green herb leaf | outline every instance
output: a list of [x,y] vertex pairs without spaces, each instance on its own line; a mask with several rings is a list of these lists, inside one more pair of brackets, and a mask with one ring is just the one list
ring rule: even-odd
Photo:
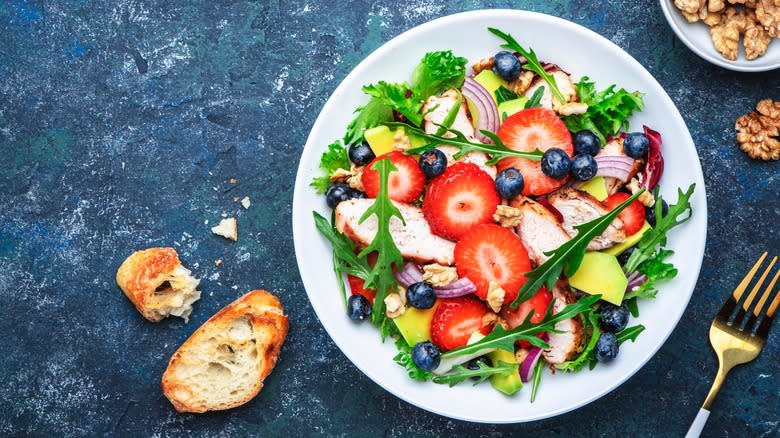
[[433,149],[438,146],[443,145],[453,146],[460,150],[453,157],[458,159],[471,152],[477,151],[489,154],[491,158],[486,164],[493,165],[502,158],[509,157],[519,157],[537,161],[541,160],[543,153],[538,150],[531,152],[516,151],[506,147],[500,139],[494,133],[484,130],[480,132],[495,142],[495,144],[490,144],[474,143],[468,140],[462,132],[451,128],[446,128],[446,132],[451,133],[456,137],[448,138],[427,133],[421,129],[410,126],[402,123],[391,122],[384,124],[391,128],[402,127],[419,137],[428,141],[425,145],[404,151],[408,155],[420,154],[425,151]]
[[345,135],[343,139],[344,144],[348,145],[357,144],[363,141],[364,137],[364,132],[368,129],[372,128],[393,120],[392,108],[386,105],[379,99],[375,98],[371,98],[365,106],[359,107],[354,112],[358,114],[349,124]]
[[671,229],[689,220],[692,215],[692,208],[689,201],[695,189],[695,182],[684,192],[678,188],[678,198],[676,204],[670,205],[667,214],[663,216],[662,205],[662,198],[659,196],[656,201],[655,207],[656,217],[656,226],[644,232],[644,233],[636,248],[629,258],[624,267],[624,271],[628,273],[632,272],[638,268],[644,261],[654,257],[658,246],[664,246],[666,243],[666,235]]
[[491,333],[474,343],[448,351],[442,354],[442,360],[449,358],[468,354],[472,354],[484,349],[500,349],[508,351],[514,351],[515,340],[525,340],[543,348],[549,347],[535,335],[545,331],[556,331],[555,324],[560,321],[573,317],[589,309],[591,305],[600,299],[600,294],[582,298],[575,303],[567,305],[557,314],[552,314],[552,306],[549,306],[543,319],[538,323],[532,323],[528,317],[524,323],[510,330],[506,330],[499,323],[495,326]]
[[501,103],[519,98],[519,95],[510,90],[502,85],[497,88],[494,93],[496,100],[497,105],[500,105]]
[[458,96],[456,101],[437,130],[435,135],[440,136],[446,133],[448,129],[452,126],[457,116],[462,105],[462,95],[458,90],[457,95]]
[[328,220],[315,211],[313,214],[316,228],[331,244],[333,248],[334,263],[339,274],[344,273],[366,280],[371,276],[372,270],[364,256],[355,254],[355,246],[349,238],[338,232]]
[[541,360],[538,360],[534,367],[532,381],[532,388],[530,397],[530,401],[532,404],[535,400],[538,389],[540,385],[542,373],[544,368],[545,361]]
[[546,71],[539,61],[533,49],[525,49],[509,34],[503,32],[495,28],[487,28],[491,33],[503,39],[506,43],[500,46],[509,50],[520,53],[526,60],[526,64],[522,65],[524,69],[532,71],[539,75],[550,87],[552,94],[559,102],[564,103],[567,101],[561,93],[553,76]]
[[602,234],[622,210],[645,191],[640,190],[613,210],[605,215],[584,224],[576,226],[577,235],[556,249],[545,254],[549,256],[548,260],[533,270],[524,275],[529,279],[521,288],[516,299],[511,303],[511,307],[515,307],[532,296],[544,285],[550,290],[564,270],[567,277],[571,276],[579,267],[588,245],[592,239]]
[[397,363],[406,369],[408,374],[413,380],[426,381],[433,376],[432,372],[422,370],[416,365],[412,359],[412,346],[411,348],[401,336],[396,340],[395,345],[400,352],[392,359]]
[[641,325],[631,326],[633,327],[628,327],[621,331],[616,335],[618,344],[621,344],[627,340],[635,342],[639,334],[645,330],[645,326]]
[[362,88],[363,92],[379,100],[380,102],[404,115],[409,122],[418,127],[422,123],[423,117],[420,113],[422,106],[422,102],[417,99],[408,96],[409,86],[405,83],[389,83],[384,81],[380,81],[376,84],[371,84],[367,85]]
[[590,82],[586,75],[576,85],[577,91],[580,101],[588,105],[587,111],[583,114],[564,116],[563,119],[570,131],[575,132],[585,129],[589,130],[598,136],[602,144],[605,144],[607,136],[616,135],[623,128],[628,129],[628,120],[634,112],[642,109],[644,105],[642,93],[637,91],[629,92],[622,88],[616,91],[614,84],[601,92],[597,92],[594,82]]
[[386,317],[384,299],[388,293],[396,289],[397,282],[393,273],[393,267],[400,270],[403,264],[403,258],[390,233],[390,222],[393,217],[397,217],[405,225],[404,219],[401,213],[388,196],[388,184],[389,174],[397,169],[388,157],[373,164],[372,169],[378,172],[380,179],[380,189],[375,201],[366,211],[358,222],[362,223],[373,214],[377,217],[377,232],[371,243],[360,252],[359,257],[363,257],[372,252],[377,252],[377,259],[376,263],[365,280],[365,287],[376,291],[371,317],[372,321],[376,326],[380,326]]
[[647,276],[647,280],[634,290],[628,291],[625,295],[624,300],[639,297],[646,299],[653,299],[657,294],[656,286],[658,282],[671,279],[677,275],[678,271],[672,264],[663,260],[673,254],[673,251],[660,248],[654,257],[646,260],[639,266],[638,271]]
[[451,50],[445,51],[427,52],[420,63],[415,69],[412,75],[411,88],[413,99],[419,101],[421,106],[424,100],[433,95],[437,95],[449,89],[457,89],[461,88],[465,78],[467,59],[462,57],[455,57]]
[[544,86],[539,86],[534,92],[530,99],[525,103],[525,109],[536,107],[541,107],[541,99],[543,96],[545,88]]
[[596,309],[592,309],[580,315],[583,326],[583,331],[590,334],[589,340],[582,352],[575,358],[557,365],[556,368],[566,372],[574,372],[578,371],[585,365],[590,363],[595,358],[594,351],[601,333],[598,323],[599,314],[596,311]]
[[455,365],[450,373],[433,377],[432,382],[439,384],[447,384],[451,387],[473,377],[478,377],[474,385],[481,383],[493,375],[507,375],[518,372],[519,365],[516,363],[509,363],[499,360],[497,365],[491,366],[481,361],[477,361],[478,369],[472,370],[462,365]]
[[321,155],[319,167],[325,171],[326,175],[314,178],[310,184],[316,191],[319,194],[325,193],[330,183],[330,177],[338,168],[350,169],[350,163],[346,149],[338,140],[329,145],[327,150]]

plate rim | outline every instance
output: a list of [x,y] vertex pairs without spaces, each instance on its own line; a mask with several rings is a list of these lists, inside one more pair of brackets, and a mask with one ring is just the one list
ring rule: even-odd
[[[677,37],[693,52],[702,59],[718,66],[732,71],[754,73],[771,71],[780,68],[780,60],[775,64],[769,64],[765,65],[757,64],[752,64],[752,61],[745,60],[731,61],[727,60],[721,56],[715,56],[702,49],[689,38],[687,33],[680,28],[672,16],[676,11],[671,3],[672,0],[659,0],[662,11],[666,21]],[[698,23],[687,23],[693,25]]]
[[[707,199],[701,164],[689,130],[677,107],[655,77],[627,52],[605,37],[577,23],[558,17],[538,12],[512,9],[480,9],[443,16],[408,29],[381,45],[359,63],[340,83],[326,101],[312,127],[301,155],[294,188],[293,201],[292,228],[296,260],[309,305],[313,308],[322,326],[339,349],[358,370],[383,389],[413,406],[448,418],[477,423],[500,424],[516,424],[554,417],[589,404],[621,386],[627,380],[635,375],[665,344],[671,334],[676,328],[689,303],[698,282],[706,246],[707,224]],[[417,34],[444,23],[478,16],[483,19],[492,15],[509,16],[513,19],[531,18],[550,21],[578,32],[588,33],[605,44],[621,58],[638,68],[638,72],[662,91],[661,98],[672,110],[670,116],[682,125],[693,147],[685,151],[694,157],[694,180],[697,184],[696,196],[702,205],[697,206],[696,215],[703,215],[704,227],[700,247],[696,249],[697,256],[694,266],[689,266],[694,280],[685,300],[685,305],[678,308],[673,316],[674,322],[662,335],[659,342],[652,348],[652,352],[640,361],[635,362],[630,372],[618,379],[613,386],[595,391],[580,402],[573,405],[522,418],[485,418],[455,415],[430,406],[423,406],[394,387],[383,382],[379,376],[358,366],[327,325],[309,297],[310,292],[301,266],[305,266],[301,249],[306,248],[306,242],[301,241],[301,232],[297,231],[296,224],[311,220],[311,212],[300,206],[304,190],[311,190],[307,178],[311,176],[304,167],[304,157],[308,150],[315,148],[314,137],[322,128],[324,116],[332,111],[336,96],[341,95],[353,79],[369,67],[375,59],[386,54],[407,39],[412,38]]]

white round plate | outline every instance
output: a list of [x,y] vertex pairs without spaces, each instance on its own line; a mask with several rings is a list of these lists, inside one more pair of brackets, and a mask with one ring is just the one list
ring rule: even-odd
[[746,72],[756,72],[767,71],[780,68],[780,42],[777,38],[773,38],[766,53],[762,56],[753,60],[747,60],[744,55],[744,47],[741,42],[738,58],[734,61],[727,60],[715,49],[711,38],[708,26],[702,22],[689,23],[674,5],[673,0],[660,0],[660,4],[666,19],[670,26],[677,36],[688,48],[706,61],[730,70]]
[[[637,372],[663,344],[676,325],[686,307],[696,283],[704,251],[706,234],[706,200],[701,168],[693,142],[681,116],[664,90],[638,62],[608,40],[579,25],[557,18],[537,13],[509,10],[481,10],[444,17],[409,30],[380,47],[353,70],[330,97],[313,126],[300,161],[293,200],[293,226],[295,250],[300,273],[311,303],[321,322],[336,344],[353,363],[372,380],[393,394],[419,407],[452,418],[483,423],[515,423],[550,417],[569,411],[603,396]],[[476,386],[466,383],[454,387],[413,381],[393,360],[396,350],[392,340],[380,343],[379,331],[369,323],[355,324],[347,318],[332,267],[332,250],[328,242],[317,233],[312,217],[312,211],[331,217],[323,195],[317,195],[309,185],[312,178],[319,175],[318,162],[327,145],[342,137],[356,107],[368,101],[360,86],[381,80],[406,81],[421,58],[427,51],[452,49],[456,55],[466,57],[472,63],[499,50],[500,41],[486,30],[490,26],[510,33],[523,45],[534,49],[541,60],[557,63],[577,80],[587,74],[601,89],[615,83],[630,90],[639,90],[645,93],[646,108],[630,122],[636,130],[645,124],[662,133],[665,140],[666,171],[662,179],[663,194],[671,201],[675,200],[677,187],[686,188],[695,181],[697,188],[692,200],[694,218],[669,234],[669,245],[675,252],[672,261],[679,269],[678,277],[663,285],[657,300],[640,303],[641,316],[630,322],[648,327],[635,343],[624,343],[618,358],[609,364],[574,374],[544,374],[535,403],[529,403],[530,384],[512,398],[502,395],[486,383]]]

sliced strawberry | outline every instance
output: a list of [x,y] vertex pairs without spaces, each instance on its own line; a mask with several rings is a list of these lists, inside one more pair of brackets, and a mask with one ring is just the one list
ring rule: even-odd
[[450,350],[465,345],[475,331],[480,331],[484,334],[489,333],[490,326],[483,327],[483,316],[490,311],[484,303],[472,296],[463,296],[449,299],[440,299],[431,321],[431,341],[442,350]]
[[524,274],[532,269],[528,254],[519,237],[507,228],[494,224],[483,224],[473,228],[456,243],[454,254],[455,262],[459,276],[469,278],[477,287],[476,295],[486,300],[490,281],[496,281],[505,291],[504,303],[511,302],[516,298],[520,288],[527,280]]
[[[624,226],[623,230],[628,236],[635,234],[643,227],[645,220],[645,210],[643,205],[637,200],[635,200],[619,213],[618,217],[623,222]],[[608,208],[613,209],[628,199],[630,195],[623,192],[617,192],[603,201],[603,204]]]
[[455,241],[477,224],[493,223],[492,217],[500,201],[499,196],[495,189],[493,179],[484,171],[474,164],[461,162],[448,167],[443,174],[433,179],[429,185],[422,207],[422,211],[434,234]]
[[359,294],[366,298],[369,302],[373,304],[374,298],[377,292],[373,289],[368,289],[364,287],[364,281],[357,277],[351,275],[347,275],[347,279],[350,287],[351,293],[353,295]]
[[366,195],[370,198],[376,198],[380,189],[380,180],[379,173],[371,167],[377,162],[389,157],[397,169],[389,174],[388,185],[388,193],[390,198],[399,202],[412,203],[418,200],[423,193],[426,180],[425,176],[420,169],[416,160],[400,151],[393,151],[376,158],[365,166],[362,176],[362,182]]
[[[507,147],[514,150],[531,152],[538,148],[543,152],[551,148],[559,148],[563,150],[571,157],[573,156],[573,145],[571,135],[564,123],[552,110],[540,107],[535,107],[520,111],[508,117],[501,125],[498,130],[497,135]],[[548,177],[542,173],[540,162],[522,158],[510,157],[499,161],[496,168],[499,172],[509,167],[515,167],[522,173],[525,182],[523,195],[541,195],[549,193],[565,185],[569,178],[556,179]]]
[[[515,308],[506,307],[502,309],[501,316],[507,323],[510,328],[514,328],[522,324],[529,313],[533,312],[530,319],[531,323],[538,323],[543,320],[547,309],[552,299],[552,295],[543,285],[532,297]],[[522,348],[527,348],[532,345],[523,339],[517,342]]]

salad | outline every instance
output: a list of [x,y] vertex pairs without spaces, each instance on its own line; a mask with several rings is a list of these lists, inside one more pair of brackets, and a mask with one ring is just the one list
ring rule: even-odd
[[468,68],[468,61],[449,50],[426,53],[406,83],[379,82],[362,87],[368,102],[358,109],[343,138],[330,143],[319,161],[324,174],[313,179],[311,185],[334,211],[329,219],[313,211],[315,226],[333,247],[333,269],[338,278],[346,316],[357,322],[370,321],[378,328],[381,341],[392,338],[398,350],[395,360],[412,379],[450,385],[486,382],[505,395],[515,394],[529,381],[533,402],[546,368],[572,373],[616,359],[622,342],[636,340],[645,327],[629,324],[639,313],[639,301],[656,297],[658,284],[676,276],[677,270],[667,259],[673,252],[665,248],[668,231],[691,218],[690,198],[695,188],[678,189],[674,205],[662,198],[658,185],[664,169],[661,134],[646,126],[640,131],[630,131],[629,118],[644,107],[642,94],[612,85],[600,91],[586,75],[576,82],[561,66],[540,61],[533,50],[524,48],[509,34],[490,27],[502,50]]

